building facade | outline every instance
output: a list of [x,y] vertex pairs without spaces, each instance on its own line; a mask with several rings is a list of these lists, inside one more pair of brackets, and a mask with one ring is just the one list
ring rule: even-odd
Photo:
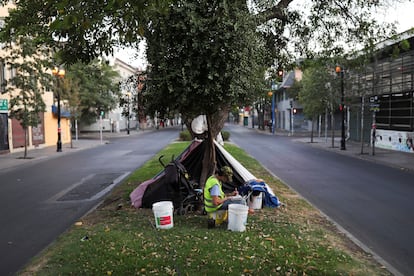
[[[368,141],[378,147],[407,152],[414,152],[413,140],[414,136],[414,33],[409,31],[399,35],[398,39],[390,40],[378,45],[375,57],[359,71],[349,71],[349,78],[345,79],[349,84],[344,92],[348,97],[349,130],[350,139]],[[400,47],[404,44],[410,47]]]
[[[354,69],[345,70],[344,85],[345,102],[344,103],[346,139],[362,142],[375,147],[414,153],[414,31],[407,31],[394,38],[376,45],[375,55],[367,62]],[[310,131],[312,126],[310,121],[305,118],[300,104],[289,96],[289,89],[295,80],[301,80],[301,73],[298,69],[294,71],[284,72],[284,79],[276,88],[272,89],[275,103],[275,128],[291,132]],[[333,120],[327,115],[320,118],[315,129],[321,133],[325,128],[325,133],[332,131],[338,135],[338,131],[341,127],[340,111],[338,109],[333,115]]]
[[[30,148],[56,145],[58,138],[58,127],[57,118],[56,108],[56,103],[53,91],[45,91],[42,98],[46,105],[46,111],[39,114],[40,122],[36,127],[29,127],[27,131],[27,137],[19,121],[15,119],[10,118],[10,100],[12,96],[18,93],[18,91],[12,91],[6,93],[7,83],[17,74],[16,69],[11,67],[0,61],[0,153],[14,152],[23,150],[25,145]],[[61,134],[61,139],[62,143],[68,143],[71,141],[70,120],[62,115],[60,128]],[[4,24],[5,19],[8,15],[10,8],[14,8],[12,3],[5,6],[0,6],[0,26]],[[0,45],[0,56],[6,56],[7,54],[4,45]]]

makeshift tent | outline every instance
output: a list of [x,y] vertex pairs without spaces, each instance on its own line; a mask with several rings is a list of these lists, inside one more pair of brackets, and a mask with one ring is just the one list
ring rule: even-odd
[[[130,194],[131,204],[137,208],[152,208],[152,204],[159,201],[173,201],[174,208],[178,208],[183,205],[183,200],[193,196],[197,201],[201,191],[198,186],[202,169],[202,161],[205,148],[207,142],[194,140],[181,154],[154,177],[142,183]],[[258,183],[257,178],[252,174],[219,144],[215,142],[217,168],[224,166],[230,166],[233,171],[233,176],[232,183],[224,183],[223,188],[224,192],[231,192],[236,188],[243,193],[247,193],[248,191],[252,191],[250,183]],[[265,206],[277,207],[280,203],[269,186],[263,182],[263,190],[269,199],[265,201]]]

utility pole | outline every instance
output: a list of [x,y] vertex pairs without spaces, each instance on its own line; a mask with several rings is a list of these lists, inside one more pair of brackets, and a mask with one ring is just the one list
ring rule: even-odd
[[340,74],[341,86],[341,103],[340,107],[341,115],[341,144],[340,149],[342,150],[346,150],[345,133],[345,117],[344,98],[344,73],[343,69],[339,66],[337,66],[335,70],[337,72],[336,73]]

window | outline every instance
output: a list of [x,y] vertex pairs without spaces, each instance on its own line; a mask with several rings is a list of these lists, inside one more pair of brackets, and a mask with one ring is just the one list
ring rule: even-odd
[[389,100],[390,96],[389,94],[386,94],[378,96],[378,102],[380,105],[379,110],[376,114],[376,123],[378,127],[378,128],[385,129],[389,129],[390,127],[390,119],[389,117],[390,113]]
[[411,107],[412,93],[406,92],[408,93],[399,93],[391,95],[391,103],[390,101],[391,110],[390,119],[392,127],[397,128],[410,129],[411,120]]
[[15,67],[9,66],[9,79],[14,79],[12,78],[16,77],[16,69]]
[[386,129],[412,131],[413,129],[414,118],[413,117],[413,92],[402,92],[404,93],[385,94],[379,96],[380,110],[376,114],[376,122],[379,128]]
[[[1,30],[4,26],[5,22],[3,17],[0,17],[0,28]],[[2,43],[0,43],[0,48],[1,50],[4,46],[4,44]]]

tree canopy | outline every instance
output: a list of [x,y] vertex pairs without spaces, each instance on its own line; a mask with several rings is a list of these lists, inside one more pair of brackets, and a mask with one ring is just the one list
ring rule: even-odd
[[332,100],[337,98],[337,89],[332,89],[339,86],[333,68],[327,66],[323,64],[314,63],[312,67],[309,67],[304,70],[303,78],[301,81],[301,88],[298,95],[299,100],[303,105],[303,110],[305,115],[312,120],[326,111],[326,109],[331,107],[333,103]]
[[12,47],[2,55],[0,59],[3,64],[7,64],[12,76],[7,82],[5,92],[10,93],[10,117],[15,119],[19,122],[23,129],[25,134],[25,145],[24,158],[27,158],[28,127],[37,127],[41,121],[40,116],[42,112],[45,112],[46,106],[42,98],[44,90],[43,88],[48,87],[51,79],[50,74],[44,73],[44,61],[38,57],[44,55],[44,49],[38,47],[29,39],[23,38],[19,41],[24,42],[22,47]]
[[[79,60],[86,62],[90,61],[104,54],[111,54],[115,46],[124,45],[133,46],[137,44],[142,37],[148,21],[148,14],[155,10],[160,11],[169,5],[170,0],[149,0],[137,1],[125,0],[91,1],[76,0],[72,1],[62,0],[24,0],[18,1],[0,0],[0,5],[15,2],[16,8],[10,10],[10,16],[6,18],[6,24],[2,31],[1,40],[6,43],[17,37],[28,36],[33,37],[38,45],[46,46],[52,50],[58,51],[60,60],[67,64],[74,63]],[[65,41],[64,48],[58,45],[58,41]]]
[[[263,41],[256,31],[254,19],[247,9],[245,4],[241,4],[236,1],[230,4],[226,1],[211,1],[188,0],[174,2],[165,14],[160,14],[152,19],[146,35],[147,43],[147,57],[151,67],[148,73],[149,79],[145,96],[151,104],[148,110],[166,113],[170,110],[179,112],[187,119],[191,120],[200,115],[206,115],[210,148],[206,153],[213,153],[213,139],[221,129],[232,106],[242,105],[252,101],[252,96],[260,89],[266,67],[266,53]],[[209,164],[208,172],[213,173],[215,157],[205,153],[211,160],[204,160],[203,164]]]
[[[6,41],[13,37],[24,35],[29,35],[36,38],[36,43],[56,48],[56,39],[62,39],[66,41],[65,47],[60,49],[61,57],[66,63],[73,62],[78,59],[89,60],[101,55],[111,53],[115,45],[126,45],[135,47],[142,37],[146,37],[156,14],[168,12],[169,7],[180,2],[180,0],[111,0],[107,1],[59,0],[21,0],[16,2],[17,7],[6,21],[6,25],[2,32],[2,41]],[[244,9],[254,16],[256,25],[263,34],[264,39],[274,55],[273,61],[279,63],[291,60],[300,56],[309,58],[314,56],[315,52],[323,52],[330,55],[342,53],[344,49],[353,49],[355,45],[370,45],[376,41],[389,37],[394,31],[393,24],[385,24],[376,20],[373,15],[404,0],[393,1],[389,0],[368,1],[352,0],[311,0],[305,1],[283,0],[278,1],[262,0],[236,0],[232,1],[220,1],[231,8]],[[13,1],[7,0],[0,0],[0,6]],[[195,1],[201,5],[202,1]]]
[[72,65],[67,69],[67,73],[65,77],[66,84],[63,98],[69,100],[72,106],[71,110],[79,113],[81,122],[88,124],[94,122],[101,112],[109,112],[118,106],[119,90],[119,84],[115,81],[120,75],[115,71],[106,63],[96,60],[87,64],[79,62]]
[[168,13],[160,14],[152,20],[148,30],[147,39],[147,54],[148,60],[151,65],[148,86],[145,96],[151,104],[148,110],[153,111],[167,112],[166,108],[175,110],[191,119],[201,114],[211,115],[229,111],[233,105],[244,104],[251,102],[254,93],[260,90],[265,70],[266,53],[263,42],[257,34],[252,16],[244,7],[234,3],[231,5],[225,1],[193,1],[178,1],[170,7]]
[[283,0],[278,1],[260,0],[252,0],[252,6],[251,11],[257,15],[257,21],[260,29],[268,40],[269,47],[273,47],[276,64],[286,64],[297,58],[311,59],[317,56],[339,56],[364,47],[371,47],[375,43],[389,37],[395,33],[395,24],[380,22],[374,16],[380,12],[384,12],[393,5],[406,1],[397,1],[381,0],[377,1],[339,0],[309,0],[305,1]]

